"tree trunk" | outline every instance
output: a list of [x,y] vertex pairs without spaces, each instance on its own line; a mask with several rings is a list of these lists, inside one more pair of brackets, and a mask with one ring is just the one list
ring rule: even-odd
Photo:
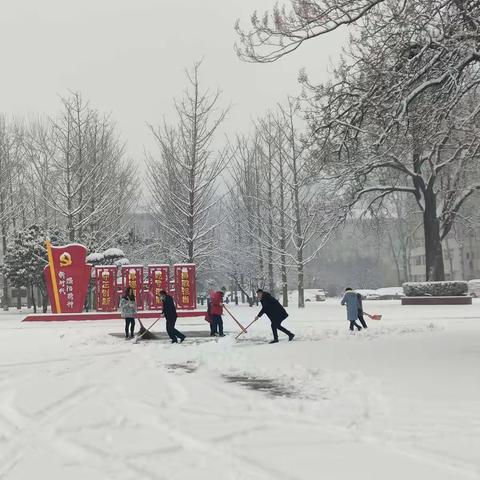
[[34,284],[33,283],[30,285],[31,299],[35,315],[37,312],[37,308],[36,304],[34,288]]
[[[242,304],[245,303],[245,295],[244,290],[240,284],[240,283],[237,282],[238,287],[241,292],[241,302]],[[243,285],[244,281],[243,273],[240,278],[240,281]]]
[[282,298],[283,302],[282,303],[284,307],[288,307],[288,280],[286,263],[286,259],[284,254],[282,254],[281,257],[281,267],[282,289]]
[[[8,280],[5,274],[3,274],[3,288],[2,307],[5,311],[9,310],[9,297]],[[5,258],[7,246],[7,227],[6,222],[4,219],[2,222],[2,233],[1,231],[2,239],[2,246],[3,262],[5,262]],[[3,194],[1,199],[0,197],[0,213],[5,212]]]
[[286,259],[286,250],[287,246],[286,231],[285,208],[285,188],[284,165],[282,155],[280,152],[279,161],[280,189],[279,197],[280,205],[279,216],[280,214],[280,265],[282,288],[282,303],[284,307],[288,307],[288,283]]
[[33,301],[32,297],[33,291],[32,292],[33,285],[29,285],[27,288],[27,308],[29,308],[30,309],[33,305]]
[[17,310],[20,310],[22,306],[21,297],[21,287],[17,287]]
[[298,308],[305,308],[304,289],[304,277],[303,254],[303,248],[298,251],[297,260],[298,263],[297,268],[297,277],[298,299]]
[[43,281],[39,288],[39,293],[41,297],[42,305],[42,312],[46,314],[48,307],[48,298],[47,289],[44,277],[43,276]]
[[256,223],[256,236],[258,253],[259,263],[259,283],[256,287],[260,287],[260,283],[263,284],[265,276],[264,275],[264,261],[262,243],[262,226],[263,216],[261,215],[260,196],[260,179],[258,166],[256,164],[255,169],[255,211]]
[[298,297],[298,308],[305,308],[304,295],[304,275],[303,252],[304,239],[302,235],[301,216],[298,187],[297,173],[295,166],[294,175],[294,195],[295,217],[295,247],[297,250],[297,257]]
[[271,294],[275,297],[274,267],[273,269],[273,244],[274,228],[273,215],[274,207],[273,200],[272,177],[272,157],[271,146],[269,142],[268,149],[268,217],[268,270],[268,275],[269,289]]
[[444,281],[445,277],[442,246],[440,234],[440,223],[437,216],[436,195],[430,186],[425,192],[424,226],[425,251],[426,259],[426,281]]

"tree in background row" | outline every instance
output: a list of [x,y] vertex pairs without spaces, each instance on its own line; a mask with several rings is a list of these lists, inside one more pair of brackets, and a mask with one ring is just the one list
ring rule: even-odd
[[[230,215],[235,215],[228,225],[232,232],[230,236],[238,243],[243,243],[244,261],[236,263],[236,268],[243,266],[243,279],[248,278],[251,285],[265,286],[274,292],[276,283],[275,278],[280,272],[283,303],[288,306],[288,289],[287,280],[288,270],[294,269],[297,275],[298,307],[304,307],[304,267],[313,260],[342,220],[334,203],[331,199],[331,190],[313,168],[307,139],[303,137],[298,126],[299,104],[290,98],[284,107],[280,107],[275,115],[271,114],[259,121],[251,139],[239,137],[233,149],[231,200]],[[234,252],[231,264],[236,260]]]
[[215,239],[215,230],[222,220],[213,214],[213,210],[220,200],[222,195],[217,195],[218,179],[228,162],[227,151],[215,152],[212,146],[218,128],[225,118],[228,110],[219,108],[220,91],[213,92],[202,90],[199,77],[200,63],[196,63],[187,75],[189,86],[181,99],[175,102],[177,121],[176,125],[164,124],[158,128],[150,127],[160,151],[159,156],[149,155],[147,161],[149,190],[152,196],[151,212],[161,234],[158,247],[160,256],[164,258],[172,258],[179,262],[196,263],[201,273],[217,250]]
[[386,198],[396,193],[413,195],[423,218],[427,280],[444,280],[442,241],[451,230],[462,208],[480,187],[478,176],[479,150],[478,108],[479,58],[478,52],[480,9],[478,2],[456,0],[421,2],[416,1],[362,0],[350,2],[323,0],[313,1],[293,0],[291,10],[277,6],[261,19],[256,15],[252,16],[252,29],[246,32],[237,26],[241,43],[238,52],[246,60],[261,62],[274,61],[291,52],[308,40],[327,34],[343,25],[353,25],[350,46],[335,71],[334,80],[324,85],[313,85],[304,74],[302,78],[306,93],[306,116],[316,143],[315,155],[320,168],[327,169],[348,209],[377,210]]
[[[126,158],[124,146],[120,142],[112,120],[89,106],[78,93],[72,93],[69,97],[62,99],[62,111],[53,119],[38,118],[29,122],[0,116],[0,217],[0,227],[2,263],[6,263],[6,253],[19,234],[25,233],[28,225],[34,224],[46,232],[56,228],[66,241],[84,243],[91,251],[114,246],[118,235],[128,228],[138,199],[137,177],[132,162]],[[3,275],[2,307],[7,310],[9,303],[9,278]]]

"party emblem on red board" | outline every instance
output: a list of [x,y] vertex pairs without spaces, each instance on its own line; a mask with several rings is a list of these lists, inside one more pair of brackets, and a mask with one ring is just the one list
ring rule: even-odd
[[85,246],[78,244],[73,244],[64,246],[50,246],[51,253],[49,265],[45,266],[44,273],[49,297],[53,313],[79,313],[83,311],[85,301],[89,283],[92,266],[86,262],[87,250]]

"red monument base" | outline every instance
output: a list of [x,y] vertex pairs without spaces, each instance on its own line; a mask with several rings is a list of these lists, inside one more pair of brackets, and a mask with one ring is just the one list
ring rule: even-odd
[[[36,321],[41,322],[64,321],[84,321],[107,320],[118,320],[122,318],[119,312],[85,312],[81,313],[62,313],[56,314],[52,313],[48,314],[35,314],[27,315],[21,322],[31,322]],[[178,317],[184,317],[188,318],[193,317],[205,317],[207,311],[186,310],[177,312]],[[154,318],[158,318],[162,316],[159,311],[139,311],[135,316],[135,318],[143,319]]]

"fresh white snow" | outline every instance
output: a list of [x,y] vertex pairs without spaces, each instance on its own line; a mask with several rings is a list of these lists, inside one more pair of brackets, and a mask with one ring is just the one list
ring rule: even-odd
[[96,262],[98,263],[103,261],[104,259],[104,254],[102,253],[97,252],[93,252],[86,256],[86,262]]
[[[165,340],[134,343],[108,334],[123,331],[123,321],[48,323],[20,323],[21,314],[0,311],[0,480],[24,480],[32,478],[74,479],[262,479],[395,480],[416,479],[455,480],[480,479],[480,301],[470,306],[401,306],[398,301],[364,301],[365,311],[383,314],[381,322],[369,321],[369,330],[349,335],[344,311],[336,298],[319,303],[308,303],[306,309],[289,308],[290,318],[283,324],[298,335],[290,344],[280,332],[280,344],[268,345],[271,335],[268,321],[262,317],[247,334],[234,341],[238,326],[225,314],[226,337],[194,339],[192,335],[181,345],[172,345]],[[231,311],[244,325],[252,320],[258,308],[228,306]],[[188,332],[208,329],[202,319],[179,319],[178,329]],[[249,382],[265,391],[248,388]]]

